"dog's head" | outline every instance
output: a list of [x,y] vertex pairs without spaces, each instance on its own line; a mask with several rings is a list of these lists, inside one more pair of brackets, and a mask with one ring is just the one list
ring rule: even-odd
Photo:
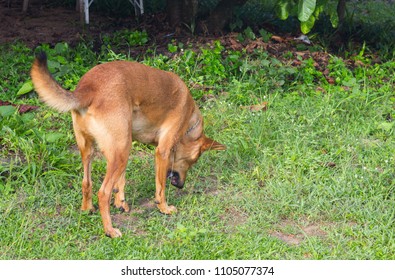
[[191,141],[191,139],[183,141],[181,141],[173,151],[170,159],[170,163],[169,170],[167,175],[170,180],[172,185],[176,186],[178,188],[183,188],[185,181],[187,172],[194,163],[196,163],[199,158],[203,152],[211,150],[225,150],[226,146],[215,141],[207,137],[202,133],[198,139]]

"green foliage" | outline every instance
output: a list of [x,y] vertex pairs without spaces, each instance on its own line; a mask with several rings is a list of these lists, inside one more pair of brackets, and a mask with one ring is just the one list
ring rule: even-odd
[[23,95],[30,92],[34,89],[32,82],[30,80],[26,82],[25,82],[18,91],[17,94],[17,96]]
[[109,46],[121,48],[127,46],[129,47],[142,46],[148,43],[149,39],[148,34],[145,30],[141,31],[136,30],[134,31],[133,31],[126,29],[124,30],[116,31],[115,33],[111,35],[112,36],[108,35],[103,36],[103,43],[105,46]]
[[221,60],[222,56],[222,52],[224,48],[219,41],[215,41],[213,47],[207,48],[202,48],[201,51],[203,53],[199,56],[198,60],[202,65],[202,70],[201,74],[202,74],[201,78],[203,82],[206,80],[210,80],[210,84],[214,84],[220,81],[226,77],[225,68]]
[[175,245],[179,246],[180,244],[184,244],[184,245],[189,243],[198,241],[199,237],[202,236],[207,233],[207,229],[194,229],[188,228],[183,225],[180,223],[178,223],[176,229],[169,232],[167,236]]
[[[198,53],[188,49],[184,50],[184,44],[173,42],[172,44],[168,44],[168,50],[175,55],[175,59],[178,63],[175,65],[171,64],[167,57],[161,66],[157,61],[152,61],[149,57],[147,63],[156,67],[167,70],[170,69],[179,73],[183,79],[194,83],[207,86],[215,86],[226,79],[228,76],[224,63],[227,63],[223,56],[225,52],[224,48],[218,40],[212,43],[214,44],[201,47]],[[238,58],[241,56],[237,56],[233,57],[234,63],[239,63]],[[196,97],[198,98],[202,96],[200,91]],[[236,66],[232,69],[238,71]]]
[[339,0],[334,1],[322,0],[280,0],[277,1],[276,10],[277,15],[280,19],[285,20],[290,16],[295,16],[299,19],[300,23],[300,27],[301,31],[305,34],[309,33],[314,26],[315,22],[319,17],[323,13],[330,15],[331,23],[335,29],[338,25],[339,20],[336,9],[336,6],[329,2],[338,2]]
[[5,105],[7,106],[1,106],[0,109],[0,116],[4,118],[5,117],[11,116],[12,115],[16,112],[16,108],[15,107],[10,105]]
[[247,39],[251,40],[255,40],[256,38],[256,36],[252,30],[251,27],[247,27],[244,31],[244,33]]
[[29,69],[26,65],[26,63],[31,61],[31,50],[22,44],[17,43],[10,45],[0,45],[0,53],[4,54],[0,62],[0,99],[3,100],[15,101],[18,97],[17,93],[25,83],[28,76]]
[[259,32],[261,36],[263,41],[267,43],[269,41],[273,34],[269,32],[264,29],[260,29]]
[[316,0],[301,0],[303,1],[298,1],[298,18],[301,22],[305,22],[309,20],[313,14],[316,9]]

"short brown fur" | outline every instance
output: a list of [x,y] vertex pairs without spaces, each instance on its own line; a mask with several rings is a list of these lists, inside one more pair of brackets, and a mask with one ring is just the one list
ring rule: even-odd
[[205,136],[203,129],[203,118],[184,82],[175,74],[152,68],[138,63],[123,61],[111,62],[95,66],[82,77],[75,91],[71,92],[64,89],[53,79],[48,70],[46,56],[42,53],[36,57],[31,72],[33,84],[41,99],[50,106],[62,112],[71,111],[75,135],[82,159],[84,172],[82,184],[82,210],[94,210],[92,203],[91,161],[95,141],[107,160],[107,170],[104,180],[98,193],[99,203],[105,234],[111,237],[121,237],[121,232],[112,226],[110,214],[110,202],[112,193],[115,193],[114,205],[128,213],[129,207],[124,196],[125,175],[132,139],[143,143],[156,145],[155,158],[156,186],[155,201],[161,213],[168,214],[176,213],[176,208],[166,202],[165,193],[166,177],[170,176],[172,185],[183,187],[188,169],[197,161],[202,152],[209,150],[225,150],[225,146]]

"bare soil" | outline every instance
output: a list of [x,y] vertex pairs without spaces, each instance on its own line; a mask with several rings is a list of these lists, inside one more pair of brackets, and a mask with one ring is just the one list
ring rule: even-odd
[[[85,25],[82,20],[80,13],[73,8],[61,7],[50,7],[33,2],[29,6],[27,13],[22,13],[21,1],[11,1],[12,7],[7,5],[8,0],[0,0],[0,17],[1,21],[0,36],[0,43],[19,41],[26,43],[30,48],[44,43],[53,44],[60,42],[67,42],[72,45],[87,38],[97,40],[104,34],[113,32],[123,28],[137,28],[141,25],[146,25],[142,28],[153,28],[152,23],[152,16],[144,16],[138,23],[135,18],[113,18],[98,14],[94,12],[90,11],[90,25]],[[163,24],[157,24],[156,29],[159,25],[162,30],[165,25]],[[154,18],[158,21],[158,16]]]
[[302,224],[299,224],[293,221],[289,220],[283,220],[275,227],[276,229],[271,231],[270,235],[279,239],[289,245],[298,245],[302,242],[307,238],[313,237],[320,238],[326,238],[327,233],[324,229],[331,226],[331,225],[324,222],[314,223],[308,223],[302,222]]

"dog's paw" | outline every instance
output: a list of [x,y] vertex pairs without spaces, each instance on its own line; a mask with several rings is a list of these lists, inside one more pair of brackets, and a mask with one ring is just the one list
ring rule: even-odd
[[162,205],[158,204],[158,207],[161,213],[168,215],[175,214],[177,211],[176,207],[172,205],[168,206],[166,203],[166,205]]
[[130,211],[130,209],[128,203],[125,201],[117,203],[117,201],[114,202],[115,207],[119,209],[122,213],[124,212],[129,213]]
[[122,234],[119,229],[115,228],[112,228],[107,230],[106,229],[105,234],[106,236],[112,238],[122,237]]
[[131,212],[130,211],[130,209],[128,205],[126,204],[120,207],[118,207],[119,211],[122,213],[126,212],[127,213]]
[[96,208],[92,205],[84,205],[84,203],[81,207],[81,210],[84,211],[88,211],[92,213],[96,211]]

